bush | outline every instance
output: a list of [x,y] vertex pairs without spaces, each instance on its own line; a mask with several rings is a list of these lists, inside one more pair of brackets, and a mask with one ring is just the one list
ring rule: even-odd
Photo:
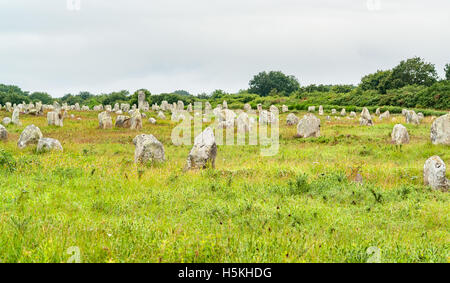
[[16,170],[16,162],[12,154],[2,149],[0,149],[0,168],[2,171],[13,172]]

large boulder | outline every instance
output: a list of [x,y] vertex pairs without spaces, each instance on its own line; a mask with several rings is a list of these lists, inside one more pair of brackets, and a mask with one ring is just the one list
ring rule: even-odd
[[98,114],[99,126],[100,129],[111,129],[112,127],[112,119],[110,113],[107,111],[105,111]]
[[288,126],[297,125],[299,123],[299,119],[295,114],[291,113],[287,116],[286,123]]
[[132,140],[135,146],[135,163],[144,163],[156,161],[161,162],[165,162],[165,153],[163,144],[160,142],[152,135],[141,134],[137,136]]
[[207,167],[210,162],[213,169],[215,166],[215,160],[217,153],[217,147],[213,131],[209,126],[201,134],[196,137],[194,141],[194,145],[189,154],[187,160],[187,164],[186,169],[202,169]]
[[37,152],[42,152],[55,150],[58,151],[63,151],[63,148],[61,144],[58,140],[51,138],[40,138],[37,145]]
[[0,140],[3,140],[4,141],[8,139],[8,133],[6,129],[3,125],[0,125]]
[[371,126],[373,125],[373,121],[368,109],[365,107],[364,107],[361,114],[360,121],[360,125],[367,126]]
[[37,144],[38,142],[43,136],[39,128],[34,125],[28,125],[23,131],[20,136],[17,146],[22,149],[31,144]]
[[431,187],[434,190],[439,190],[448,191],[450,184],[449,180],[445,177],[446,171],[446,166],[442,159],[438,156],[432,156],[425,162],[423,175],[424,177],[424,184]]
[[312,114],[307,114],[300,120],[297,126],[297,136],[300,137],[304,138],[313,137],[320,137],[320,125],[321,121],[317,117]]
[[392,143],[397,145],[409,143],[410,139],[407,129],[403,125],[399,124],[396,124],[393,129],[391,136],[392,140]]
[[436,119],[433,123],[431,127],[431,141],[433,144],[437,144],[450,145],[450,114],[446,114]]

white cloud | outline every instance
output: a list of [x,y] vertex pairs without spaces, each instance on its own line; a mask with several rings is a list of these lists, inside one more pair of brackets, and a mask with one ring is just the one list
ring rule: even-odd
[[441,74],[444,64],[449,62],[450,34],[444,31],[450,24],[448,0],[423,1],[419,0],[381,0],[381,11],[369,11],[365,0],[189,0],[127,0],[81,0],[81,11],[67,11],[65,0],[28,1],[24,0],[0,0],[0,83],[14,84],[31,91],[44,90],[55,96],[86,90],[97,93],[125,89],[132,91],[144,87],[155,93],[184,89],[194,93],[209,92],[218,88],[233,92],[245,88],[253,75],[263,70],[278,70],[297,76],[302,84],[317,83],[357,83],[363,75],[384,68],[391,68],[401,60],[416,55],[434,63]]

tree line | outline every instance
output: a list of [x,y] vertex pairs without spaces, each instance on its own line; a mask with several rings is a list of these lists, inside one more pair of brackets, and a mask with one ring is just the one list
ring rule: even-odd
[[117,103],[124,103],[137,104],[137,95],[138,91],[144,91],[150,104],[156,103],[160,104],[164,99],[170,103],[180,100],[186,103],[192,103],[199,100],[208,100],[219,103],[224,99],[230,100],[231,104],[235,103],[239,105],[243,103],[254,104],[269,101],[276,102],[278,97],[294,101],[299,99],[302,103],[343,105],[367,106],[386,105],[408,107],[444,109],[450,109],[450,64],[445,64],[445,79],[439,79],[435,66],[419,57],[415,57],[400,62],[397,66],[388,70],[379,70],[363,77],[358,85],[312,85],[301,86],[298,79],[294,76],[285,74],[280,71],[261,72],[253,77],[249,82],[249,88],[235,93],[227,93],[221,89],[208,94],[204,93],[193,95],[184,90],[178,90],[171,93],[163,93],[156,95],[152,95],[149,90],[143,89],[131,93],[125,90],[103,94],[95,94],[85,91],[75,94],[67,94],[60,98],[53,98],[46,92],[36,92],[30,93],[22,90],[16,86],[0,84],[0,104],[4,105],[7,102],[16,103],[41,101],[45,104],[52,104],[54,100],[62,103],[86,105],[92,107],[99,104],[110,105]]

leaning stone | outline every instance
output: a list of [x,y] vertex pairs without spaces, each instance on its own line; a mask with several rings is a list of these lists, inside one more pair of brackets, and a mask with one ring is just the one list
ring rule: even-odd
[[115,127],[118,128],[130,128],[131,124],[131,118],[128,116],[120,115],[116,118]]
[[446,176],[446,166],[442,159],[438,156],[433,156],[427,160],[424,165],[424,170],[423,174],[424,178],[424,184],[431,187],[434,190],[439,190],[446,191],[449,189],[450,183]]
[[22,124],[19,119],[20,111],[19,107],[15,107],[17,108],[14,108],[12,116],[12,120],[11,118],[13,124],[21,126]]
[[372,118],[370,114],[368,109],[365,106],[362,111],[360,121],[360,125],[365,126],[372,126],[373,124]]
[[136,146],[135,151],[135,163],[144,163],[156,161],[161,162],[165,162],[165,153],[163,144],[160,142],[152,135],[141,134],[141,135],[136,136],[133,140],[134,145]]
[[37,144],[38,142],[43,136],[39,128],[34,125],[28,125],[23,131],[20,136],[18,143],[18,147],[22,149],[31,144]]
[[390,115],[390,112],[388,111],[386,111],[380,115],[379,116],[380,121],[384,119],[389,119]]
[[38,142],[37,148],[37,152],[42,152],[54,150],[61,151],[63,151],[63,148],[59,141],[55,139],[49,138],[40,138]]
[[412,110],[408,110],[406,113],[406,123],[410,124],[414,124],[418,125],[420,124],[420,120],[418,115]]
[[142,129],[143,124],[142,121],[142,116],[139,110],[138,109],[134,111],[133,112],[131,116],[131,124],[130,129],[134,130],[138,130]]

